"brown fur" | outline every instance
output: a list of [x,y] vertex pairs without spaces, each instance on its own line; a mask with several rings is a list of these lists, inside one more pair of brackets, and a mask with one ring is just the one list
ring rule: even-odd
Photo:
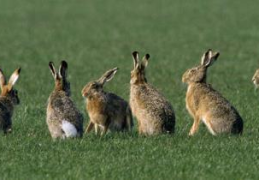
[[14,72],[10,78],[10,79],[7,85],[6,82],[5,77],[1,69],[0,70],[0,83],[1,87],[0,104],[0,126],[3,130],[5,134],[12,131],[12,118],[14,107],[15,105],[19,104],[20,101],[18,97],[18,93],[17,90],[14,89],[13,86],[16,82],[18,80],[21,69],[21,68],[16,69]]
[[257,69],[252,79],[252,81],[254,84],[257,89],[259,85],[259,69]]
[[164,133],[164,132],[169,133],[173,133],[175,125],[175,115],[173,109],[171,105],[165,98],[162,94],[153,87],[147,83],[147,80],[145,76],[145,69],[148,63],[149,55],[147,54],[140,63],[138,56],[138,52],[133,52],[134,69],[131,72],[131,77],[130,100],[130,105],[132,108],[133,115],[136,116],[138,123],[138,130],[140,134],[149,135]]
[[55,80],[55,88],[49,97],[48,101],[47,112],[47,122],[50,133],[53,139],[60,138],[65,138],[65,134],[61,127],[62,121],[64,120],[69,122],[74,125],[76,129],[78,134],[77,135],[78,137],[82,137],[83,131],[83,117],[82,115],[76,107],[70,97],[70,84],[67,80],[66,77],[67,63],[63,60],[60,67],[59,73],[57,73],[52,62],[51,61],[49,65],[53,76]]
[[232,133],[236,134],[238,133],[242,133],[243,127],[243,122],[241,117],[237,111],[220,93],[213,89],[210,85],[206,83],[206,76],[207,68],[212,65],[213,62],[217,60],[219,53],[213,53],[209,49],[203,56],[201,61],[201,65],[187,70],[184,74],[182,78],[183,82],[188,84],[188,89],[186,95],[186,105],[187,109],[194,120],[193,125],[188,135],[194,135],[198,130],[201,119],[213,135],[224,133]]
[[86,129],[86,132],[90,132],[95,126],[96,135],[100,129],[103,135],[109,130],[112,131],[120,131],[131,130],[133,125],[133,121],[132,117],[131,110],[127,102],[120,97],[112,93],[105,92],[103,89],[105,83],[113,78],[118,69],[114,68],[106,72],[100,79],[96,81],[90,82],[83,88],[82,93],[83,97],[86,97],[86,109],[90,117],[90,121]]

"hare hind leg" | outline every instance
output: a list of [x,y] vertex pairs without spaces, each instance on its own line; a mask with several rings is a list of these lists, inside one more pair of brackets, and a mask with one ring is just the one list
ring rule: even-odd
[[212,123],[207,119],[209,118],[202,118],[203,123],[206,125],[210,133],[215,136],[216,134],[214,130],[213,129]]

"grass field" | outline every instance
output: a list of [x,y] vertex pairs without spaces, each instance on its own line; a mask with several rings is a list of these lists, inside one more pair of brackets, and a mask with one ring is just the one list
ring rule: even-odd
[[[8,77],[17,67],[22,66],[21,76],[16,87],[19,91],[21,103],[16,109],[13,118],[13,133],[7,136],[0,136],[0,179],[164,179],[259,179],[259,137],[258,122],[259,92],[255,92],[251,80],[253,73],[259,65],[259,44],[258,1],[228,0],[208,1],[198,0],[194,1],[168,0],[153,1],[143,0],[120,1],[116,0],[103,1],[99,0],[91,1],[75,0],[15,1],[0,0],[0,66]],[[72,90],[72,98],[85,116],[85,125],[88,121],[84,100],[81,96],[81,90],[88,81],[96,79],[108,69],[118,66],[120,69],[113,80],[107,84],[106,90],[114,92],[128,100],[129,94],[130,71],[134,67],[130,53],[137,49],[141,56],[149,52],[151,57],[147,72],[148,81],[163,92],[173,105],[177,117],[176,132],[173,136],[165,135],[150,137],[139,137],[136,130],[130,134],[108,134],[104,137],[97,137],[93,134],[86,135],[81,139],[53,142],[48,131],[45,119],[47,99],[54,87],[54,82],[48,67],[48,62],[53,61],[57,66],[63,58],[69,63],[69,78]],[[218,60],[208,71],[208,81],[229,100],[237,108],[245,121],[243,136],[224,136],[212,137],[203,124],[197,135],[191,138],[187,136],[192,123],[192,119],[185,108],[185,99],[186,85],[182,84],[181,77],[186,69],[199,64],[201,55],[208,48],[220,51],[221,55]]]

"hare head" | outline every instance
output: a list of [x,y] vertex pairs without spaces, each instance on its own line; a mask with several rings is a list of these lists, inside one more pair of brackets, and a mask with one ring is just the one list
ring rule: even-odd
[[18,92],[13,87],[17,81],[19,77],[20,71],[21,73],[21,68],[19,68],[14,71],[9,80],[8,83],[6,83],[6,79],[1,69],[0,70],[0,80],[1,92],[1,96],[8,97],[10,100],[11,98],[12,103],[16,105],[20,103],[20,101],[18,97]]
[[99,92],[103,91],[103,88],[104,84],[112,79],[118,70],[118,68],[116,67],[114,68],[109,70],[101,76],[98,80],[89,82],[82,90],[82,95],[83,97],[87,97]]
[[259,87],[259,69],[257,69],[252,79],[252,81],[257,89],[258,85]]
[[139,60],[139,56],[137,51],[134,51],[132,54],[133,58],[133,62],[134,66],[133,70],[131,72],[131,79],[130,83],[133,84],[139,84],[146,83],[147,81],[146,77],[145,76],[145,68],[147,67],[149,58],[151,57],[149,56],[151,55],[147,54],[143,57],[142,61]]
[[70,90],[70,84],[67,80],[67,70],[68,66],[66,61],[63,60],[61,63],[59,70],[59,72],[56,72],[56,70],[54,66],[53,62],[49,62],[49,67],[54,78],[55,82],[55,90],[59,91],[63,91],[66,92],[67,97],[68,95],[69,97],[71,93]]
[[182,82],[189,84],[190,83],[197,83],[201,82],[206,83],[206,76],[207,68],[211,66],[217,59],[219,57],[220,53],[218,52],[213,53],[211,49],[208,50],[208,51],[204,53],[201,59],[201,65],[192,68],[187,70],[183,75],[182,80]]

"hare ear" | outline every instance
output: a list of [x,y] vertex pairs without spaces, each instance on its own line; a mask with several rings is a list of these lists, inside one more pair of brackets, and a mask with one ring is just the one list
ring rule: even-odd
[[112,79],[118,70],[118,68],[116,67],[112,69],[107,71],[107,72],[102,75],[102,77],[97,81],[101,84],[104,85],[104,84]]
[[139,56],[137,51],[134,51],[132,54],[134,66],[134,70],[135,69],[138,67],[139,63]]
[[2,70],[0,68],[0,85],[2,90],[4,86],[5,84],[6,86],[6,80]]
[[54,64],[53,62],[49,62],[49,67],[51,71],[52,75],[54,78],[55,79],[59,78],[58,77],[58,76],[55,69]]
[[148,59],[149,61],[150,56],[151,55],[147,54],[143,57],[141,65],[143,68],[146,68],[148,64]]
[[15,70],[11,76],[8,83],[10,86],[14,86],[14,85],[17,81],[19,77],[21,70],[21,68],[19,68]]
[[60,67],[59,72],[60,77],[65,78],[66,78],[66,73],[68,66],[66,61],[64,59],[61,63]]
[[213,54],[211,49],[210,48],[202,57],[201,61],[201,65],[206,66],[204,67],[208,67],[212,65],[217,59],[220,54],[219,52],[214,53]]

